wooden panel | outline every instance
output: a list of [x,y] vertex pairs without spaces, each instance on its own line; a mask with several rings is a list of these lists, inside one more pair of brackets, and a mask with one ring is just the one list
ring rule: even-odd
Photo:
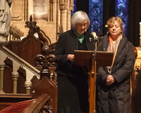
[[25,39],[24,38],[22,42],[21,53],[21,58],[22,58],[32,65],[35,66],[36,66],[36,55],[40,54],[41,52],[41,44],[40,40],[36,39],[34,36],[30,35],[28,35]]
[[33,98],[36,98],[42,95],[43,94],[48,94],[50,96],[51,100],[49,101],[51,101],[51,105],[53,108],[53,113],[57,113],[57,99],[58,95],[57,97],[58,93],[58,88],[56,84],[51,80],[50,79],[50,78],[46,76],[42,76],[42,78],[36,82],[36,85],[35,83],[32,89],[34,92],[32,95],[33,95]]
[[16,94],[10,93],[6,93],[4,94],[0,94],[0,110],[1,110],[13,104],[14,103],[22,101],[31,99],[32,96],[28,94]]

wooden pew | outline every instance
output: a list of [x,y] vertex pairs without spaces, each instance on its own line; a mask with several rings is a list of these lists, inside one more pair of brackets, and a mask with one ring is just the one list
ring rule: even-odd
[[50,97],[49,95],[45,94],[42,95],[35,99],[28,100],[15,103],[14,103],[10,106],[0,111],[0,113],[14,113],[12,112],[17,113],[40,113],[38,112],[42,113],[45,112],[49,113],[53,113],[53,109],[52,106],[50,106],[49,102],[51,98]]
[[[11,94],[5,93],[0,95],[0,109],[3,109],[0,113],[11,113],[11,110],[15,110],[14,113],[34,113],[39,113],[39,111],[42,113],[44,111],[48,111],[48,113],[57,113],[57,101],[58,87],[56,82],[57,81],[50,78],[51,73],[49,72],[54,72],[55,71],[55,67],[53,67],[53,66],[49,68],[48,65],[45,64],[42,69],[41,72],[41,77],[39,80],[35,75],[32,80],[31,79],[33,85],[32,86],[31,94]],[[24,105],[25,108],[21,107],[23,108],[19,109],[21,105],[22,106]],[[19,110],[22,110],[22,112],[21,111],[19,112]],[[4,112],[7,111],[9,112]],[[51,68],[51,71],[50,70]]]

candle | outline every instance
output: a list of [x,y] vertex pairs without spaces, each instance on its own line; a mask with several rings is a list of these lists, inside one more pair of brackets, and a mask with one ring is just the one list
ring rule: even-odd
[[141,46],[141,22],[139,22],[139,26],[140,32],[139,31],[140,41],[140,48]]
[[140,27],[140,31],[139,35],[141,35],[141,22],[139,22]]

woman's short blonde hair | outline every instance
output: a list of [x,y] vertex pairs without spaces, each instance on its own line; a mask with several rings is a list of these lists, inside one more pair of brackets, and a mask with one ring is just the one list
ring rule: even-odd
[[[120,26],[122,30],[122,34],[125,31],[123,30],[123,22],[122,19],[120,17],[112,17],[107,21],[107,27],[108,27],[108,30],[109,30],[109,28],[111,28],[114,23],[114,22],[117,22]],[[109,31],[108,32],[109,32]]]
[[71,26],[74,28],[76,28],[76,25],[79,23],[84,22],[82,21],[87,20],[87,29],[89,27],[90,23],[90,21],[87,14],[83,11],[78,11],[76,12],[75,12],[71,18]]

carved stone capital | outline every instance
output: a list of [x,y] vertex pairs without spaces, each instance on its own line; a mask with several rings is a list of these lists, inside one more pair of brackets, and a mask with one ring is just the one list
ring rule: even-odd
[[1,65],[0,66],[0,71],[4,71],[4,69],[5,65],[3,64]]
[[32,83],[27,81],[26,80],[25,85],[26,89],[31,89],[31,87]]
[[68,4],[60,4],[59,6],[60,10],[67,10],[68,8]]
[[55,3],[55,0],[49,0],[50,3]]
[[17,72],[12,72],[12,76],[14,81],[17,81],[19,76],[19,73]]
[[73,10],[74,6],[75,5],[71,4],[69,6],[69,10]]
[[30,91],[32,83],[28,81],[25,82],[26,92],[28,94],[30,94]]

